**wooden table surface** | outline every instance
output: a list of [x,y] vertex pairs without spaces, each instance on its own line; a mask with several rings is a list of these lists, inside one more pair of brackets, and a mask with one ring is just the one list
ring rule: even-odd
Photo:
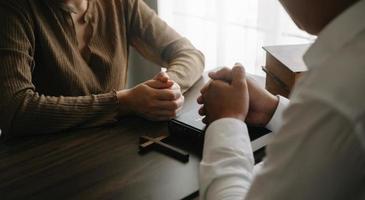
[[[167,200],[182,199],[198,191],[198,169],[200,158],[191,151],[189,163],[183,163],[157,152],[150,152],[144,155],[138,155],[138,148],[139,136],[146,135],[155,137],[168,134],[166,122],[152,122],[136,117],[129,117],[115,124],[102,127],[42,136],[32,136],[14,139],[4,142],[0,142],[0,200],[17,199],[122,199],[130,200],[146,199]],[[206,77],[200,80],[186,96],[184,109],[189,109],[196,101],[197,94],[206,81]]]
[[[152,122],[136,117],[128,117],[115,124],[102,127],[42,136],[32,136],[0,142],[0,200],[17,199],[47,199],[112,199],[135,200],[144,199],[169,200],[182,199],[199,191],[198,178],[199,156],[190,151],[190,159],[188,163],[183,163],[157,152],[150,152],[144,155],[138,154],[138,148],[139,136],[146,135],[155,137],[167,134],[167,122]],[[184,109],[189,110],[196,102],[196,97],[207,78],[203,77],[186,96]]]
[[144,135],[156,136],[162,134],[166,134],[166,123],[153,123],[137,118],[124,119],[119,123],[111,126],[47,136],[39,136],[19,139],[0,144],[0,199],[113,199],[181,199],[198,190],[198,166],[199,160],[198,156],[190,155],[189,163],[182,163],[157,152],[151,152],[142,156],[138,154],[138,142],[139,136]]

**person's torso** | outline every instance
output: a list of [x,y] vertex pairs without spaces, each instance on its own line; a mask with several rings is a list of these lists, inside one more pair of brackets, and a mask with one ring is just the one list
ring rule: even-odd
[[[364,31],[352,40],[345,46],[335,52],[329,57],[319,66],[312,66],[308,72],[303,77],[296,86],[295,91],[292,96],[294,99],[302,93],[306,93],[306,95],[319,98],[335,109],[349,120],[353,125],[355,130],[359,130],[360,126],[365,132],[365,63],[365,59],[364,55],[365,51],[365,31]],[[365,133],[363,131],[364,139],[365,137]]]
[[85,15],[92,30],[90,40],[86,47],[89,51],[89,56],[86,58],[81,55],[78,47],[78,43],[74,26],[70,13],[60,7],[59,5],[46,0],[36,0],[38,1],[27,0],[30,9],[29,15],[32,19],[33,23],[35,43],[34,52],[34,59],[32,75],[32,80],[38,92],[45,95],[64,96],[75,96],[109,92],[114,89],[116,90],[124,88],[126,80],[127,69],[128,49],[126,22],[122,1],[101,1],[97,0],[91,2],[87,12]]

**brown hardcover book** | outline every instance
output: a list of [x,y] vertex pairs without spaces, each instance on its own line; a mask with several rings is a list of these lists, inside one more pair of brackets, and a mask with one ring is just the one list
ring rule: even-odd
[[302,45],[293,45],[271,46],[263,47],[266,52],[266,64],[263,68],[267,75],[266,78],[266,84],[265,86],[268,91],[275,95],[281,95],[285,97],[289,97],[291,91],[295,83],[300,77],[307,69],[303,61],[303,56],[306,51],[309,48],[310,44],[304,44]]

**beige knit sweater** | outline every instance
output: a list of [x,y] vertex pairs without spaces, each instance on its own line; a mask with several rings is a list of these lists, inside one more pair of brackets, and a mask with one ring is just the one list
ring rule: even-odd
[[133,46],[143,55],[150,60],[162,66],[167,67],[170,77],[178,83],[185,92],[200,76],[203,70],[204,62],[203,55],[191,45],[189,41],[179,35],[165,23],[141,0],[90,0],[88,9],[85,15],[85,21],[91,24],[92,30],[92,37],[88,47],[91,53],[87,61],[79,53],[75,31],[70,12],[59,0],[0,0],[0,130],[7,135],[40,134],[57,132],[75,128],[96,126],[113,121],[118,114],[118,103],[114,90],[119,90],[125,88],[128,60],[129,47]]

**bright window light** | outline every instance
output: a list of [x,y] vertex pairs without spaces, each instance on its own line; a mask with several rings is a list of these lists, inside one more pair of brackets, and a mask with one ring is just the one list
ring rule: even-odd
[[288,44],[300,44],[313,42],[315,37],[309,35],[298,29],[281,6],[278,0],[158,0],[158,10],[160,17],[181,34],[186,37],[199,49],[205,54],[206,60],[206,70],[213,69],[222,66],[232,67],[235,62],[243,63],[249,73],[258,74],[263,74],[261,67],[265,62],[265,53],[262,49],[262,46]]

